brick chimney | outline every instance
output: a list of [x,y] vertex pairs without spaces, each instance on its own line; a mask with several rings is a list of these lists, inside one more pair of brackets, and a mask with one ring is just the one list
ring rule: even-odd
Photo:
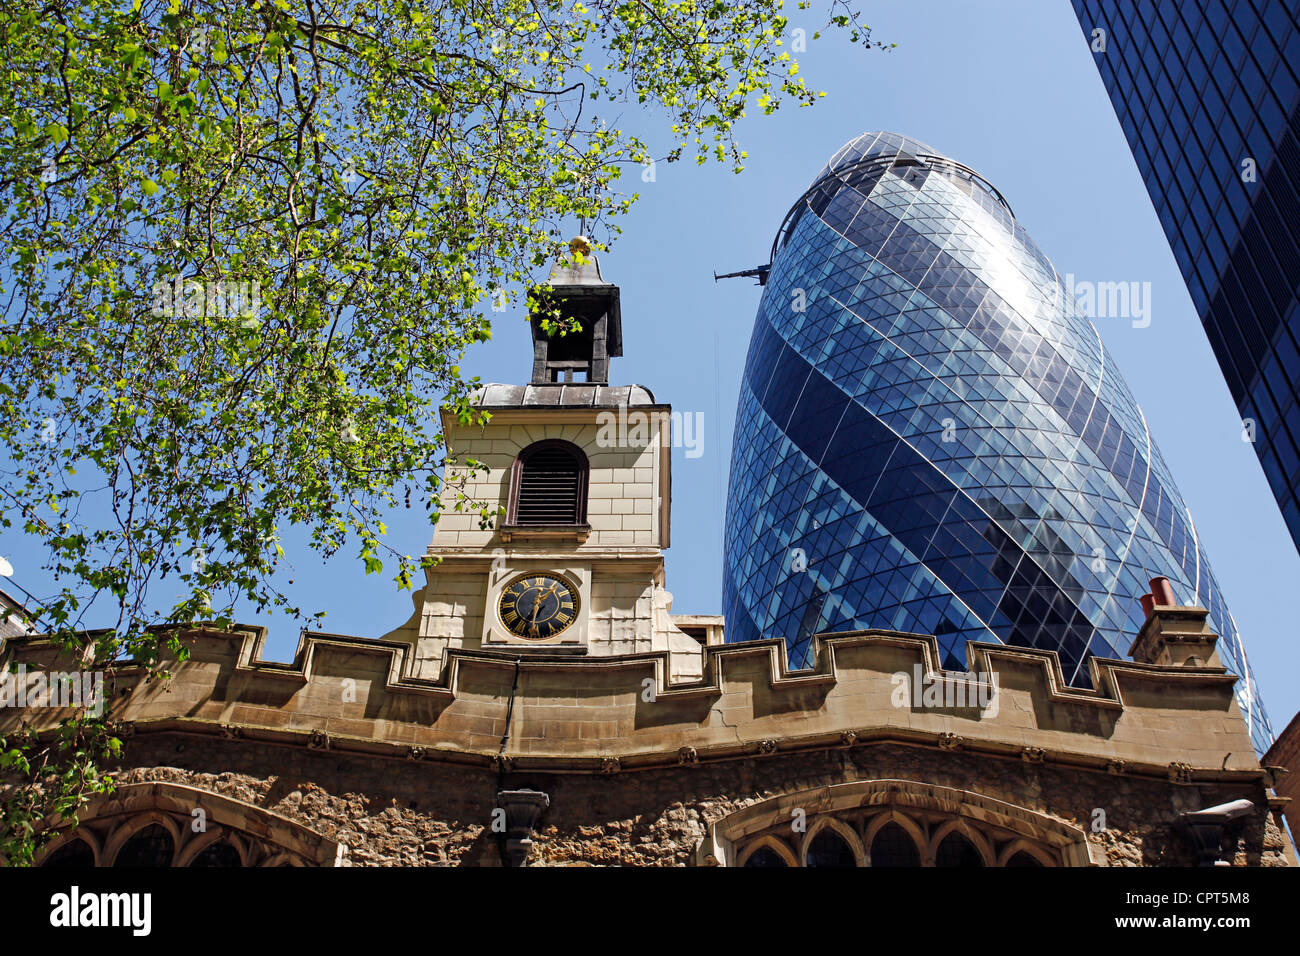
[[1177,605],[1168,577],[1158,576],[1150,580],[1151,592],[1142,596],[1141,601],[1147,618],[1128,652],[1135,661],[1169,666],[1190,666],[1224,668],[1216,650],[1218,636],[1209,625],[1207,608]]

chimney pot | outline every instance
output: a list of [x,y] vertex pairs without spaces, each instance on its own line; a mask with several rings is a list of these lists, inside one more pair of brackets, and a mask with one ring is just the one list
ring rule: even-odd
[[1177,604],[1168,578],[1164,576],[1158,576],[1150,579],[1151,594],[1156,605],[1173,606]]
[[1140,596],[1140,602],[1144,614],[1144,618],[1150,618],[1153,612],[1155,604],[1155,600],[1152,594],[1148,593]]

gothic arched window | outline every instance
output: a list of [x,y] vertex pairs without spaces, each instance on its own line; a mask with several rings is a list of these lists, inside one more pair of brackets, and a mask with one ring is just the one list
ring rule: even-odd
[[807,849],[805,866],[810,867],[853,867],[857,865],[853,851],[840,835],[828,827],[816,834]]
[[893,822],[885,824],[876,834],[870,848],[871,867],[919,867],[921,863],[916,843],[904,828]]
[[117,867],[171,867],[175,851],[175,845],[171,834],[161,824],[153,823],[133,835],[118,852],[112,866]]
[[935,867],[983,867],[984,863],[980,853],[972,843],[958,832],[952,832],[939,844],[935,857]]
[[509,525],[585,525],[589,466],[586,455],[574,444],[561,440],[545,440],[534,443],[520,452],[513,465],[507,519]]
[[42,865],[46,867],[66,868],[95,867],[94,851],[83,839],[72,839],[46,858]]
[[742,865],[746,868],[785,868],[787,864],[776,851],[768,847],[764,846],[751,853]]
[[210,845],[200,852],[189,865],[196,868],[219,867],[242,867],[242,861],[238,850],[229,844],[222,842],[217,842]]

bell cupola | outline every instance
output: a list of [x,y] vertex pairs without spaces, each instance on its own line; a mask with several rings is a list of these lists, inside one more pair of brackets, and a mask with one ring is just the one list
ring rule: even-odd
[[[601,274],[599,260],[592,254],[590,241],[580,235],[570,242],[570,259],[555,264],[546,286],[536,292],[537,305],[530,316],[534,351],[532,384],[581,383],[609,384],[609,359],[622,356],[620,295],[618,286],[605,281]],[[563,326],[576,325],[576,331],[549,334],[542,326],[543,317],[554,316]]]

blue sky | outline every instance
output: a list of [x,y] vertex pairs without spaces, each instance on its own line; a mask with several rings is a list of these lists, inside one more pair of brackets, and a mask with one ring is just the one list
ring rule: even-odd
[[[614,249],[601,257],[605,277],[622,286],[624,357],[611,363],[614,383],[642,383],[678,411],[704,414],[702,454],[691,459],[674,450],[672,543],[666,572],[677,612],[718,613],[721,605],[721,549],[730,440],[742,367],[760,291],[746,279],[714,283],[712,275],[765,263],[774,234],[789,207],[836,148],[863,131],[881,129],[907,133],[980,172],[1002,192],[1031,236],[1061,271],[1085,280],[1150,282],[1151,323],[1141,329],[1122,319],[1097,319],[1101,335],[1128,380],[1183,493],[1246,645],[1275,729],[1279,732],[1300,705],[1294,674],[1294,623],[1284,609],[1300,577],[1300,562],[1251,447],[1242,441],[1239,420],[1068,0],[899,0],[861,5],[877,39],[899,44],[890,52],[864,51],[835,37],[813,41],[799,59],[808,84],[828,94],[814,107],[749,118],[739,132],[749,166],[739,177],[720,167],[658,164],[654,183],[631,174],[627,188],[643,193]],[[408,618],[413,600],[384,574],[364,577],[359,561],[347,555],[323,565],[288,537],[295,597],[309,610],[326,610],[326,630],[376,638]],[[485,381],[525,382],[532,366],[528,330],[521,313],[496,316],[493,341],[471,351],[464,368]],[[397,549],[419,555],[432,535],[421,508],[392,514],[389,541]],[[239,619],[271,625],[270,656],[288,660],[297,641],[298,625],[287,617],[259,618],[244,608]],[[14,560],[17,582],[33,590],[39,557],[7,533],[0,551]],[[817,18],[791,9],[792,27],[817,28]]]

